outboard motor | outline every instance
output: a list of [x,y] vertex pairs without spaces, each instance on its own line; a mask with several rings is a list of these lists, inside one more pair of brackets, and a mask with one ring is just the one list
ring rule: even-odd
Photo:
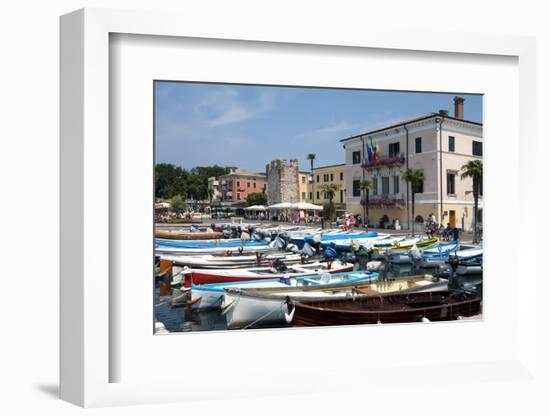
[[274,241],[274,245],[277,249],[281,250],[285,248],[286,244],[284,240],[283,240],[278,236],[277,236]]
[[303,247],[302,249],[302,253],[306,256],[309,257],[313,257],[315,254],[315,252],[313,248],[306,242]]
[[252,238],[252,240],[257,241],[261,241],[263,239],[262,236],[257,233],[256,234],[255,232],[251,234]]
[[281,273],[286,271],[287,270],[287,266],[285,265],[281,259],[275,259],[272,266],[277,272]]

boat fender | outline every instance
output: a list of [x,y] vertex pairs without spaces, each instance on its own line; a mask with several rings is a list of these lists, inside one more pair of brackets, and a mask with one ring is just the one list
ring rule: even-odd
[[425,323],[429,323],[430,321],[427,317],[423,316],[425,317],[422,317],[421,322]]

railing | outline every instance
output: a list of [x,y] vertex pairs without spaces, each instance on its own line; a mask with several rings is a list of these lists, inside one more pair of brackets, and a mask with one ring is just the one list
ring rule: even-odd
[[405,156],[400,153],[396,155],[382,156],[377,159],[374,159],[370,161],[366,160],[362,161],[361,167],[368,170],[383,167],[391,167],[398,166],[402,165],[405,161]]
[[[369,198],[368,205],[370,207],[403,207],[406,203],[404,199],[400,197],[394,197],[389,196],[385,197],[381,197]],[[362,206],[366,206],[366,199],[363,198],[360,202]]]

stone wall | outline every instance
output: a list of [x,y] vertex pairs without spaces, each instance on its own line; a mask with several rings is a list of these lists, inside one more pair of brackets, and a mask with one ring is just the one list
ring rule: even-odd
[[289,165],[286,160],[277,159],[272,161],[266,165],[267,185],[267,192],[268,204],[270,205],[283,202],[295,203],[300,201],[299,178],[299,168],[297,160],[290,160]]

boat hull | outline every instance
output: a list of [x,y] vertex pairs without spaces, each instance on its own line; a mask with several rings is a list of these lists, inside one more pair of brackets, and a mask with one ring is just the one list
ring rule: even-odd
[[[293,302],[291,306],[292,326],[322,326],[412,322],[454,320],[460,317],[472,316],[481,313],[481,300],[477,295],[465,294],[463,299],[456,297],[448,292],[428,292],[415,294],[382,296],[359,300],[350,300],[314,302]],[[415,307],[410,305],[416,303]]]

